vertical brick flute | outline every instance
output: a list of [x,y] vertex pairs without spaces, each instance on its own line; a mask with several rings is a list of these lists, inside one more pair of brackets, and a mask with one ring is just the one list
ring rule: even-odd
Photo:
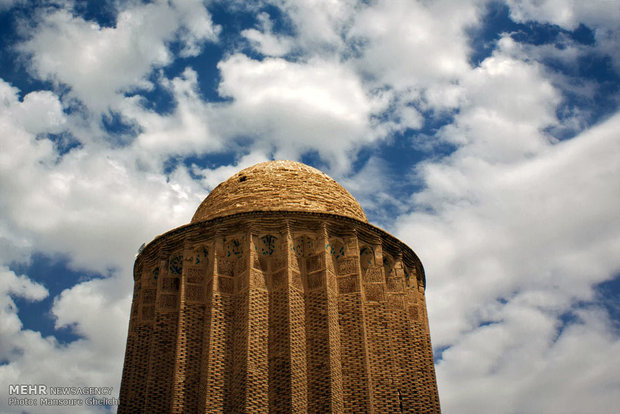
[[216,187],[200,205],[191,222],[157,237],[140,252],[134,266],[134,290],[118,413],[374,413],[440,413],[425,299],[425,276],[421,262],[408,246],[379,228],[370,225],[359,203],[341,186],[320,171],[295,161],[272,161],[244,169]]

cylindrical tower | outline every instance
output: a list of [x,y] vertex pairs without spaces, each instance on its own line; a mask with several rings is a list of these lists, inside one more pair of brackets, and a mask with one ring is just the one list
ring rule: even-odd
[[160,235],[142,250],[134,265],[134,292],[120,396],[119,413],[291,413],[436,413],[440,412],[424,295],[425,277],[421,262],[409,247],[377,227],[370,225],[360,205],[345,189],[320,171],[295,161],[272,161],[244,169],[216,187],[197,209],[191,223]]

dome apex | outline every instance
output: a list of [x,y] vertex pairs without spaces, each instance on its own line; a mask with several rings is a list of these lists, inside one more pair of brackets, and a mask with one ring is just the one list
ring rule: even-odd
[[300,211],[331,214],[344,216],[367,222],[365,213],[354,197],[334,180],[319,170],[299,162],[281,160],[260,163],[240,171],[214,188],[200,205],[192,218],[192,223],[243,212],[258,211]]

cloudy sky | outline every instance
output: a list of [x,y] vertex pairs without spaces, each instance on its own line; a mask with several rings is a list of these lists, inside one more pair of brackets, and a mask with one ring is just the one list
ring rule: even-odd
[[292,0],[232,1],[170,0],[166,1],[0,0],[0,412],[17,413],[23,409],[7,406],[8,383],[41,383],[53,386],[112,386],[118,393],[128,322],[133,260],[138,247],[163,232],[188,222],[200,202],[218,183],[240,169],[271,158],[303,161],[330,174],[357,197],[371,220],[412,246],[425,264],[431,330],[442,407],[445,413],[612,413],[620,406],[620,5],[616,0],[456,0],[418,1]]

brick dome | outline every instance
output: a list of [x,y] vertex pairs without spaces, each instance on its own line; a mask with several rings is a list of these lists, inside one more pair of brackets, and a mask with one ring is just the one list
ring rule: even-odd
[[217,186],[201,203],[191,221],[193,223],[243,212],[258,211],[301,211],[332,214],[344,216],[367,222],[366,216],[360,205],[352,195],[334,180],[320,171],[302,163],[290,161],[272,161],[257,164],[239,172]]

